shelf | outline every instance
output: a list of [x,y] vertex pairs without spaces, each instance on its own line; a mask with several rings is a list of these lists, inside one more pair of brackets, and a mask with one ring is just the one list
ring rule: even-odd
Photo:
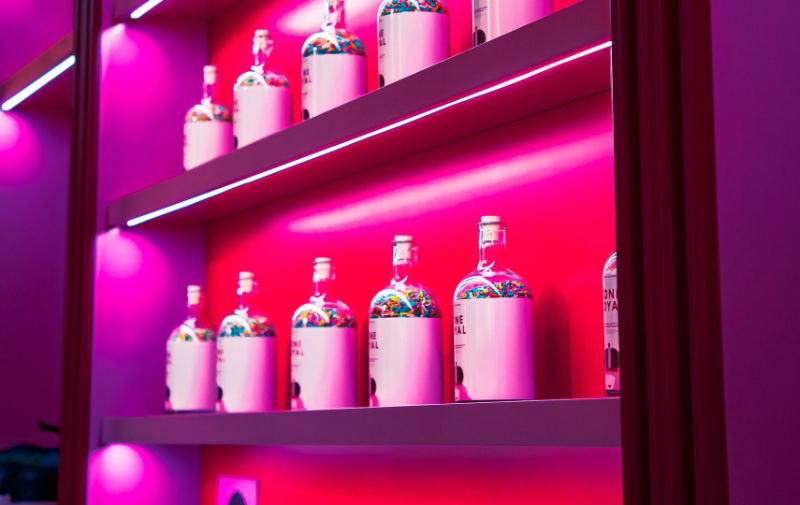
[[[147,19],[160,18],[174,18],[207,19],[215,17],[240,0],[166,0],[156,5],[142,17]],[[144,4],[147,0],[113,0],[113,19],[117,22],[129,22],[131,13]]]
[[610,21],[609,0],[585,0],[552,15],[457,55],[427,69],[203,165],[195,169],[112,202],[107,215],[107,226],[132,226],[154,218],[205,221],[243,210],[506,123],[606,90],[610,89]]
[[178,414],[147,417],[112,418],[102,421],[102,443],[129,443],[149,445],[477,445],[620,447],[620,416],[618,399],[571,399],[567,400],[542,400],[433,405],[401,407],[363,408],[317,411],[295,411],[243,414]]
[[[73,54],[73,34],[71,31],[21,69],[0,84],[0,103],[2,103],[27,87]],[[71,68],[58,75],[21,103],[18,107],[33,108],[71,108],[72,94],[72,82],[73,72]]]

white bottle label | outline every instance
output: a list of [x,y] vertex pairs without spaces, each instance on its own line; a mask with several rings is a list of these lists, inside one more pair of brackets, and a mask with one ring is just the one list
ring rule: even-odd
[[618,322],[617,277],[616,271],[603,274],[603,304],[605,363],[605,383],[607,392],[617,392],[620,390],[619,379],[619,370],[620,356]]
[[366,57],[354,54],[313,54],[303,58],[302,67],[302,90],[303,118],[306,119],[320,114],[354,99],[366,93]]
[[454,301],[454,322],[456,377],[456,401],[528,399],[534,398],[532,300],[528,298],[485,298]]
[[234,135],[236,139],[236,147],[240,148],[286,128],[291,125],[291,97],[289,88],[280,86],[239,86],[234,91],[234,111],[233,115],[234,125]]
[[474,46],[514,30],[548,15],[553,12],[552,0],[473,0]]
[[168,404],[171,411],[214,411],[217,395],[216,371],[217,351],[216,343],[212,341],[191,341],[169,340],[167,344],[167,387],[169,391]]
[[415,12],[402,12],[379,17],[379,47],[378,62],[381,86],[389,84],[426,68],[449,57],[449,23],[447,14],[415,11]]
[[224,121],[197,121],[195,122],[185,122],[184,127],[184,166],[187,171],[232,151],[233,145],[231,123]]
[[291,348],[292,410],[305,410],[356,407],[356,347],[356,328],[346,328],[322,327],[320,328],[292,328]]
[[370,405],[375,406],[394,406],[441,403],[443,399],[441,322],[440,318],[370,318],[369,323],[369,339]]
[[220,410],[230,412],[263,412],[275,409],[275,337],[223,337],[218,339],[218,382],[222,392]]

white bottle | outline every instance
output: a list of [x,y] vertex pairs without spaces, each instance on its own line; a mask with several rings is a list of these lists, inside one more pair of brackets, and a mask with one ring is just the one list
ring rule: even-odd
[[238,78],[234,86],[234,133],[237,149],[291,126],[291,97],[287,78],[265,68],[274,45],[267,29],[257,29],[254,34],[253,45],[254,65]]
[[224,319],[220,326],[218,342],[218,381],[221,397],[217,407],[219,411],[232,412],[263,412],[275,409],[275,378],[276,348],[274,327],[267,318],[253,309],[253,300],[257,285],[251,272],[240,272],[237,293],[238,301],[236,311]]
[[366,93],[366,55],[363,44],[358,37],[347,30],[345,23],[344,0],[324,0],[324,20],[321,31],[309,36],[304,43],[302,51],[302,90],[303,118],[308,119],[356,98]]
[[378,29],[379,49],[378,62],[380,86],[384,86],[424,69],[447,58],[449,54],[449,22],[446,8],[442,0],[383,0],[378,15]]
[[348,306],[335,297],[335,275],[331,259],[324,257],[314,259],[314,292],[309,301],[298,308],[292,317],[291,363],[291,410],[335,409],[356,406],[356,320]]
[[479,225],[480,237],[479,241],[480,259],[477,269],[463,279],[456,289],[454,297],[454,344],[456,367],[456,401],[534,399],[533,336],[532,298],[527,283],[506,265],[506,227],[499,216],[483,216]]
[[231,152],[233,147],[230,110],[223,105],[212,102],[213,89],[216,83],[216,67],[212,65],[206,65],[203,69],[204,74],[203,85],[203,97],[200,103],[193,106],[186,114],[184,128],[184,168],[188,171],[215,158]]
[[619,376],[620,372],[620,359],[618,313],[617,284],[617,254],[615,250],[608,259],[603,268],[603,302],[605,381],[606,396],[620,396]]
[[437,299],[415,278],[415,268],[417,261],[417,249],[411,236],[396,236],[394,240],[393,261],[393,275],[390,284],[373,297],[370,308],[369,339],[370,406],[393,406],[442,403],[443,398],[441,317]]
[[478,45],[532,22],[547,16],[553,12],[553,0],[473,0],[473,45]]
[[216,370],[217,354],[216,338],[214,332],[199,322],[199,315],[202,295],[200,286],[190,285],[187,289],[187,317],[171,334],[167,344],[167,397],[165,409],[169,411],[214,411],[217,397]]

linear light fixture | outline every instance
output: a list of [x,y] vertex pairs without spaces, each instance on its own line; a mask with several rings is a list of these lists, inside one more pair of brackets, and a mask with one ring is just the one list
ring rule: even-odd
[[611,47],[612,42],[608,41],[534,69],[525,73],[435,107],[423,111],[414,115],[306,155],[213,190],[206,192],[128,220],[125,225],[132,227],[151,220],[188,207],[234,189],[254,182],[293,167],[321,157],[360,142],[414,122],[460,104],[500,90],[523,81],[575,60],[598,52]]
[[66,70],[75,64],[76,59],[74,55],[70,55],[54,67],[22,89],[0,105],[1,111],[9,111],[11,110]]
[[130,13],[130,19],[138,19],[148,12],[153,8],[164,1],[162,0],[148,0]]

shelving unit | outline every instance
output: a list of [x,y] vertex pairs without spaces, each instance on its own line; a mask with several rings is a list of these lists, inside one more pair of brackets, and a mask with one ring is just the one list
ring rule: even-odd
[[[497,475],[485,469],[516,465],[530,473],[511,473],[499,485],[520,490],[513,495],[556,504],[571,481],[572,502],[621,503],[620,401],[602,398],[602,324],[599,303],[601,266],[614,246],[613,128],[610,105],[610,0],[584,0],[476,48],[467,48],[471,1],[451,0],[452,58],[188,172],[180,167],[181,120],[199,88],[200,67],[215,63],[225,84],[245,67],[251,29],[265,27],[277,33],[275,70],[289,75],[296,107],[299,91],[299,49],[308,27],[279,24],[278,16],[297,17],[313,2],[229,0],[166,0],[138,22],[109,27],[104,34],[104,73],[101,85],[100,220],[105,229],[97,237],[92,383],[92,440],[97,441],[90,470],[102,484],[106,470],[113,486],[118,459],[131,454],[168,477],[154,474],[152,487],[177,503],[211,505],[217,475],[246,474],[259,478],[270,503],[315,503],[312,493],[323,493],[314,457],[302,452],[318,445],[337,466],[367,453],[382,461],[358,479],[384,482],[386,488],[342,489],[343,503],[392,502],[392,488],[427,479],[426,467],[444,483],[436,489],[469,505],[471,481],[490,490]],[[420,276],[442,304],[445,398],[452,402],[451,292],[475,262],[474,224],[483,213],[508,217],[513,269],[530,282],[534,295],[537,400],[249,414],[164,414],[164,341],[181,313],[186,284],[203,283],[212,327],[231,309],[232,282],[239,269],[253,270],[264,288],[257,301],[276,325],[278,409],[288,407],[290,314],[307,296],[310,259],[321,254],[335,259],[342,299],[352,307],[358,321],[358,400],[366,406],[366,311],[371,295],[386,282],[391,251],[387,240],[395,233],[413,233],[421,247]],[[377,71],[374,6],[361,5],[350,26],[366,41],[370,75]],[[300,477],[305,496],[275,497],[277,485]],[[111,16],[122,23],[141,2],[116,0]],[[449,490],[448,457],[458,457],[457,480],[467,488]],[[289,451],[294,466],[273,468],[276,452]],[[94,504],[118,503],[97,485]],[[531,487],[530,478],[550,484]],[[130,92],[132,82],[146,84]]]
[[114,201],[109,205],[107,221],[109,227],[139,224],[162,215],[175,219],[202,221],[227,215],[379,165],[606,90],[610,88],[610,24],[608,4],[606,0],[586,0],[576,5],[455,56],[384,88],[379,89],[319,116],[298,124],[183,174]]
[[519,401],[375,408],[362,408],[320,411],[303,411],[244,414],[185,414],[105,419],[102,429],[102,442],[107,443],[202,445],[454,445],[477,446],[483,445],[540,446],[620,447],[619,401],[615,399],[576,399],[568,400]]

